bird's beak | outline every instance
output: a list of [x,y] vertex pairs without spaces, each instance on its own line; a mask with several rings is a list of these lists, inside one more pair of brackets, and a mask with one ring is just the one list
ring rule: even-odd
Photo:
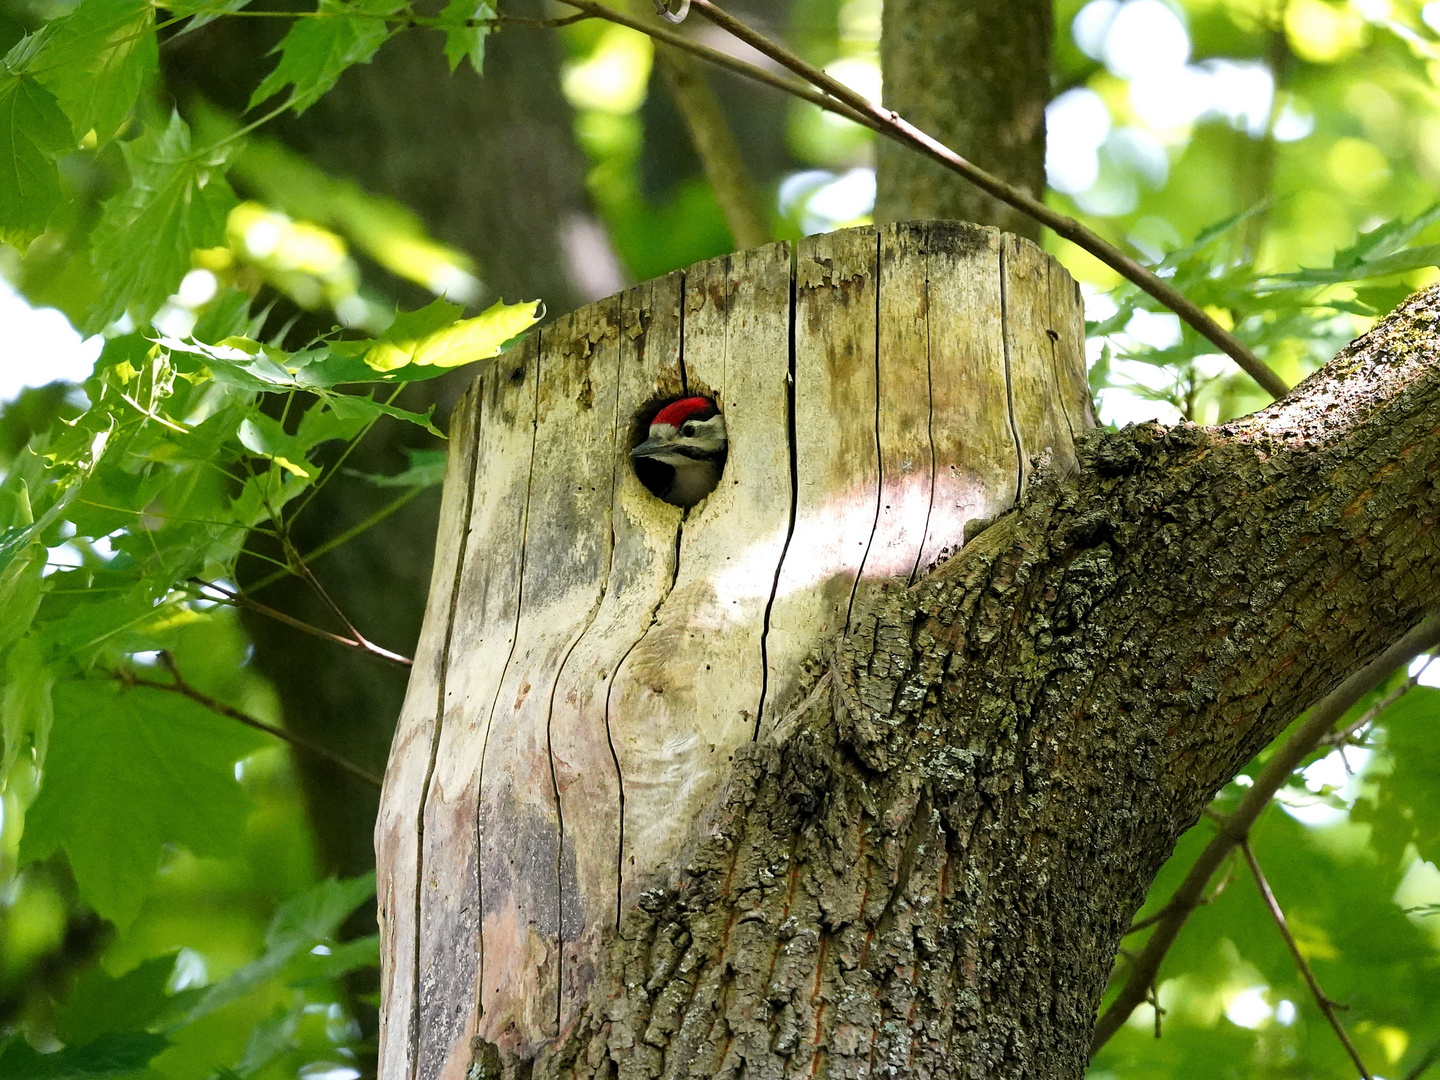
[[632,458],[656,457],[664,453],[670,448],[668,443],[656,438],[649,438],[631,450]]

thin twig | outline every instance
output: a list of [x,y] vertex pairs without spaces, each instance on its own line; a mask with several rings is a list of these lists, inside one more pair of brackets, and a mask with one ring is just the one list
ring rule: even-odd
[[1312,993],[1322,1013],[1351,1058],[1363,1080],[1371,1080],[1371,1076],[1358,1052],[1335,1013],[1336,1003],[1324,993],[1290,929],[1283,913],[1247,839],[1241,841],[1240,847],[1249,865],[1259,890],[1298,968]]
[[701,43],[667,28],[646,23],[592,0],[563,0],[566,4],[603,19],[632,29],[749,79],[782,91],[877,131],[881,126],[868,116],[849,108],[824,93]]
[[[758,247],[772,240],[760,197],[742,157],[734,131],[723,111],[718,97],[695,58],[675,48],[657,42],[656,67],[686,125],[693,146],[723,214],[736,247],[742,249]],[[654,24],[662,18],[675,23],[676,18],[659,13],[654,0],[631,0],[631,11]]]
[[[409,489],[403,494],[352,527],[313,548],[302,556],[302,562],[308,565],[348,542],[390,516],[429,488],[417,486]],[[295,573],[292,567],[277,562],[280,568],[258,581],[249,583],[247,587],[252,592],[257,592],[282,579]],[[265,530],[273,535],[273,531]],[[257,553],[250,551],[252,556]]]
[[713,50],[702,51],[686,37],[631,19],[595,0],[563,0],[566,4],[644,33],[787,92],[856,121],[924,155],[1043,224],[1096,257],[1180,316],[1183,320],[1232,359],[1275,399],[1288,392],[1288,386],[1268,366],[1184,294],[1073,218],[1052,209],[1041,200],[982,169],[904,119],[899,113],[875,104],[707,0],[692,0],[692,8],[713,23],[822,91],[819,95],[798,92],[794,84]]
[[1119,995],[1097,1022],[1091,1048],[1091,1057],[1115,1034],[1138,1005],[1145,1001],[1148,987],[1156,980],[1160,965],[1188,917],[1200,903],[1209,880],[1296,768],[1359,700],[1382,683],[1391,673],[1418,655],[1440,646],[1440,615],[1431,615],[1374,660],[1345,680],[1320,702],[1280,750],[1266,764],[1232,813],[1218,824],[1219,832],[1194,861],[1188,874],[1162,909],[1164,917],[1158,920]]
[[1440,1041],[1437,1041],[1405,1076],[1402,1080],[1419,1080],[1440,1058]]
[[1350,742],[1357,733],[1372,723],[1387,709],[1417,685],[1420,678],[1436,658],[1430,655],[1418,670],[1369,709],[1351,724],[1326,736],[1321,743],[1341,747]]
[[[257,601],[243,593],[233,590],[214,582],[192,577],[189,582],[203,589],[207,589],[220,594],[223,602],[248,609],[303,632],[330,642],[363,651],[403,667],[414,666],[410,658],[383,648],[358,635],[354,639],[335,634]],[[205,598],[214,601],[214,597]]]
[[141,677],[131,670],[117,670],[112,672],[112,676],[127,686],[142,687],[183,696],[218,714],[275,737],[302,751],[326,762],[377,788],[382,786],[381,778],[323,746],[261,720],[199,691],[183,679],[169,654],[162,651],[160,657],[161,663],[175,681],[168,683]]

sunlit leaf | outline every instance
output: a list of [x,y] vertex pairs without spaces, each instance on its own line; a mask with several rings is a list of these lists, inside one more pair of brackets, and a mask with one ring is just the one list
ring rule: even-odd
[[450,0],[440,14],[440,27],[446,36],[444,50],[452,73],[456,70],[461,61],[468,58],[474,70],[480,73],[483,69],[485,40],[491,29],[490,21],[496,17],[495,8],[485,0]]
[[13,48],[0,65],[0,241],[24,242],[43,229],[62,197],[55,156],[77,144],[69,122],[52,93],[24,70],[30,38]]
[[70,15],[46,28],[44,41],[29,68],[53,92],[72,123],[77,140],[92,129],[102,143],[114,137],[134,109],[142,88],[155,74],[158,63],[158,48],[154,27],[155,8],[145,0],[83,0]]
[[498,355],[505,343],[538,322],[542,314],[542,306],[535,301],[510,304],[499,301],[479,316],[446,324],[441,317],[442,313],[456,308],[441,299],[423,309],[399,317],[382,339],[373,346],[365,356],[366,362],[378,371],[387,372],[409,365],[449,368]]

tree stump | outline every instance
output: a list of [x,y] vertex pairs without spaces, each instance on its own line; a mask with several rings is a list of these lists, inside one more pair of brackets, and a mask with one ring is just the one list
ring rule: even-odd
[[[480,376],[455,409],[429,606],[392,752],[376,834],[384,972],[381,1078],[463,1080],[481,1037],[504,1062],[525,1062],[565,1033],[585,1003],[606,938],[651,885],[666,881],[704,830],[736,750],[785,726],[804,672],[826,641],[848,629],[870,588],[917,578],[961,545],[967,521],[993,517],[1016,502],[1041,454],[1060,470],[1074,465],[1072,434],[1094,422],[1084,369],[1082,300],[1069,274],[1030,242],[958,222],[859,228],[721,257],[600,301],[539,329]],[[693,393],[713,397],[725,415],[730,451],[718,488],[689,512],[659,501],[636,477],[629,454],[659,403]]]

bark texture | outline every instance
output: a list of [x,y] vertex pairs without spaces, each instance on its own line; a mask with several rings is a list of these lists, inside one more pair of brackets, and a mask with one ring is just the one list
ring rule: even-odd
[[739,755],[716,817],[697,826],[686,860],[624,913],[580,1024],[532,1065],[477,1039],[470,1075],[617,1078],[769,1076],[1081,1077],[1097,1005],[1117,945],[1157,868],[1218,788],[1291,719],[1431,612],[1440,598],[1440,489],[1440,288],[1420,293],[1280,403],[1222,427],[1143,425],[1080,436],[1078,473],[1038,475],[1021,505],[918,583],[882,590],[846,635],[813,656],[791,719]]
[[[1045,190],[1044,110],[1049,99],[1052,7],[1048,0],[889,0],[884,4],[881,49],[885,104],[986,170],[1040,198]],[[877,141],[877,222],[942,217],[987,224],[1037,241],[1042,228],[1034,221],[907,148],[883,139]]]

